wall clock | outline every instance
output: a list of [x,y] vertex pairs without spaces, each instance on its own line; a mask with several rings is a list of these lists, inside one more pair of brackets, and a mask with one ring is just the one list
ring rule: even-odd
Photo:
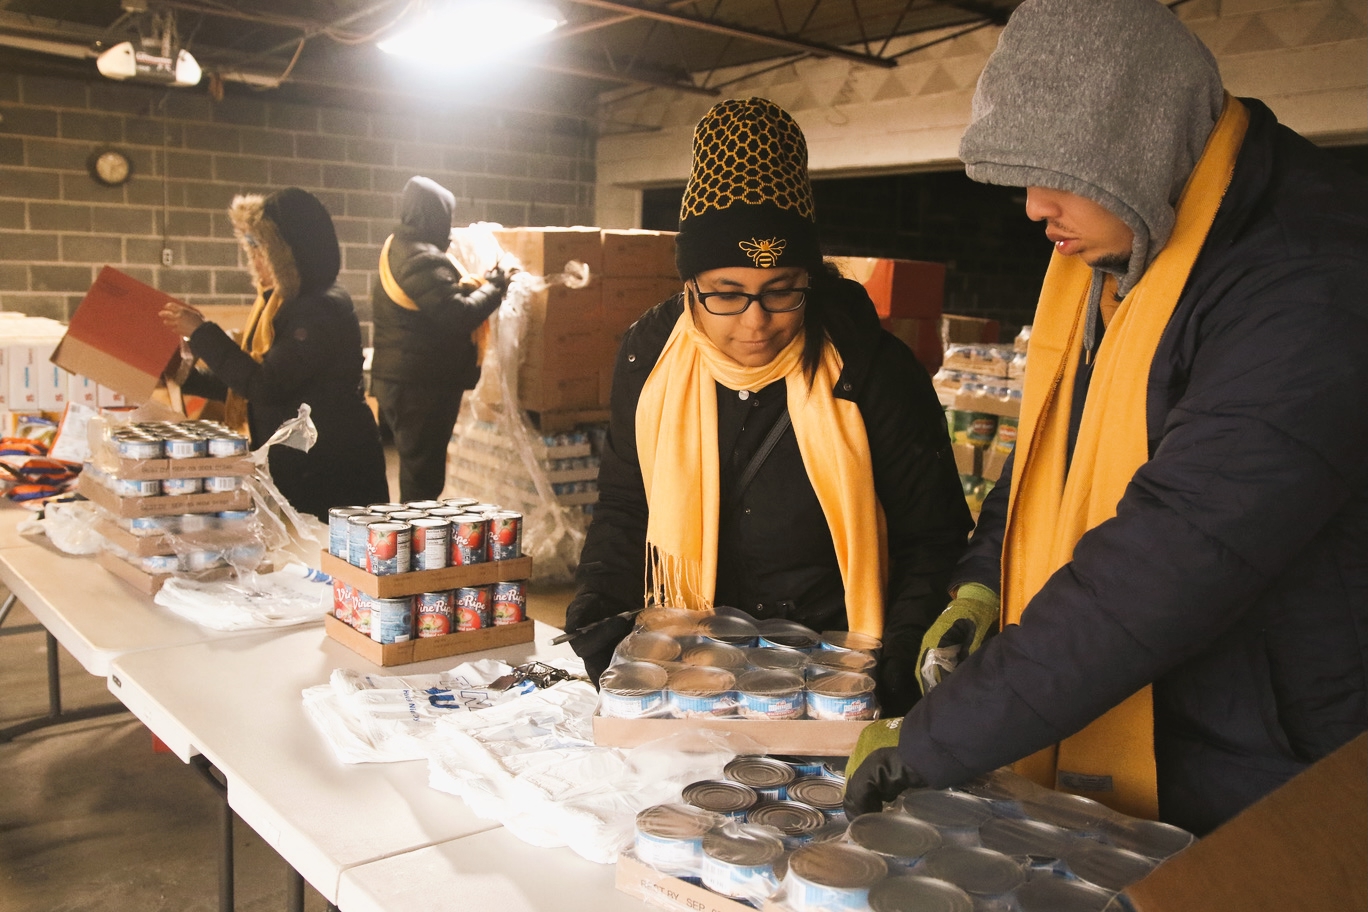
[[132,164],[127,154],[119,150],[107,147],[103,147],[93,152],[86,162],[91,177],[102,185],[112,187],[120,186],[132,177]]

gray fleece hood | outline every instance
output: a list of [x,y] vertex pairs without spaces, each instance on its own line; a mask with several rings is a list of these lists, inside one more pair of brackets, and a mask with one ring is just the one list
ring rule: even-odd
[[970,178],[985,183],[1064,190],[1096,201],[1123,220],[1135,234],[1131,260],[1117,290],[1125,295],[1169,239],[1175,219],[1174,206],[1203,149],[1224,104],[1224,89],[1212,53],[1158,0],[1028,0],[1013,13],[979,79],[972,105],[971,122],[961,140],[959,153]]
[[449,243],[455,204],[454,195],[441,185],[425,177],[415,176],[408,181],[403,189],[401,199],[401,225],[409,231],[411,237],[433,245],[445,252]]

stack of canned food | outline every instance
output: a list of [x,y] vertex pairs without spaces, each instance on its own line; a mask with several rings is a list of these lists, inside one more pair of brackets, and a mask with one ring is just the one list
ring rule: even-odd
[[[440,500],[377,504],[333,508],[329,512],[329,553],[373,575],[384,576],[514,559],[522,556],[522,514],[464,496]],[[442,589],[396,598],[375,598],[339,581],[334,581],[334,615],[382,645],[518,623],[525,621],[526,579],[450,589]]]
[[[107,451],[118,460],[145,460],[239,457],[248,454],[248,440],[216,422],[194,420],[179,423],[163,422],[144,422],[118,427],[108,434]],[[84,471],[119,497],[147,497],[230,492],[238,490],[244,484],[242,475],[208,475],[201,477],[180,477],[156,479],[119,477],[116,473],[106,472],[97,465],[87,465]]]
[[[1085,798],[1046,790],[1008,772],[998,772],[953,790],[911,789],[881,813],[865,814],[847,823],[837,814],[774,814],[778,823],[757,812],[771,806],[793,805],[795,786],[817,779],[794,778],[784,798],[770,799],[764,789],[780,778],[774,759],[747,757],[732,761],[765,783],[753,796],[736,796],[738,783],[696,783],[684,789],[684,805],[660,805],[637,816],[635,855],[659,871],[695,881],[720,894],[758,904],[768,899],[795,912],[868,909],[887,912],[1103,912],[1118,893],[1194,840],[1190,833],[1165,824],[1127,817]],[[836,802],[838,808],[842,783],[832,779]]]
[[755,621],[735,610],[720,608],[710,616],[684,610],[660,608],[640,613],[636,629],[621,642],[600,681],[600,715],[619,718],[740,716],[759,720],[872,720],[878,713],[873,673],[880,644],[879,639],[843,630],[819,634],[803,625],[784,620]]

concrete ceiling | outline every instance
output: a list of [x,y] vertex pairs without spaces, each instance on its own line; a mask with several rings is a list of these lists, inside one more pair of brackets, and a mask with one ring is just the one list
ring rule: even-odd
[[[661,87],[688,94],[717,95],[709,80],[719,68],[771,67],[780,61],[814,57],[838,58],[877,68],[895,68],[908,45],[905,36],[1002,24],[1021,0],[555,0],[566,23],[535,46],[511,49],[499,62],[471,71],[443,73],[416,70],[379,52],[374,42],[434,5],[462,0],[0,0],[0,69],[96,78],[95,56],[116,43],[172,36],[198,60],[207,77],[195,91],[266,91],[290,99],[375,106],[444,97],[489,106],[588,115],[599,92],[622,87]],[[453,45],[453,58],[481,42],[474,34]]]

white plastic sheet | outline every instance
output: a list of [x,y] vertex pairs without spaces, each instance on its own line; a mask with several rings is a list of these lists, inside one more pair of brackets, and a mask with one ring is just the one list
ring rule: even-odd
[[332,605],[332,588],[322,575],[301,564],[291,564],[279,571],[266,574],[244,573],[237,580],[203,581],[180,577],[169,577],[154,597],[155,603],[199,625],[216,630],[233,630],[282,627],[321,622]]

